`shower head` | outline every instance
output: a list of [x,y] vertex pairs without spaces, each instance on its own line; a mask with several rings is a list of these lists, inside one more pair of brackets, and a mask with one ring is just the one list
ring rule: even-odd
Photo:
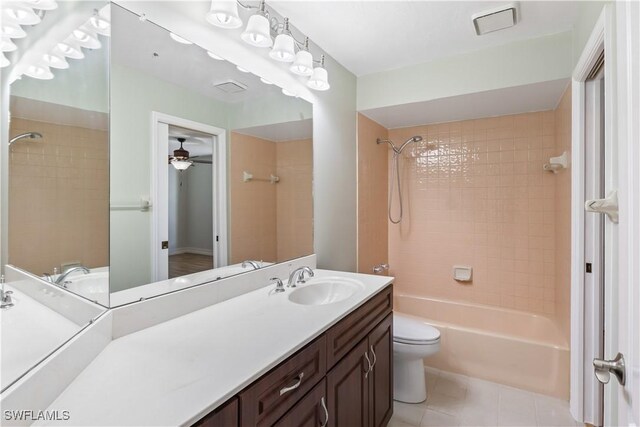
[[420,142],[424,139],[423,138],[422,136],[417,135],[410,138],[412,141],[413,142]]
[[423,140],[422,136],[417,135],[408,139],[398,148],[391,140],[387,139],[382,139],[378,138],[376,142],[378,143],[376,144],[386,143],[390,145],[393,150],[396,154],[400,154],[407,144],[411,143],[412,142],[419,142]]
[[35,132],[28,132],[26,133],[20,134],[10,139],[8,145],[10,145],[15,142],[22,139],[26,138],[33,139],[39,139],[43,137],[41,133]]

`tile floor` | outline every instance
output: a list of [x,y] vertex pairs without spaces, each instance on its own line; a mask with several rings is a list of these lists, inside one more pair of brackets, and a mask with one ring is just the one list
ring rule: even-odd
[[569,412],[568,402],[547,396],[457,374],[426,368],[428,398],[426,402],[416,404],[394,403],[394,414],[388,427],[429,426],[572,426],[580,426],[572,418]]

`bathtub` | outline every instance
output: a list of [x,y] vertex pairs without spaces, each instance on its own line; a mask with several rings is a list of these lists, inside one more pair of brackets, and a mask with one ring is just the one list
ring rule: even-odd
[[568,400],[570,364],[569,347],[565,338],[552,320],[544,316],[513,310],[400,294],[394,296],[394,310],[433,325],[441,331],[441,348],[438,354],[425,359],[426,366],[479,378]]

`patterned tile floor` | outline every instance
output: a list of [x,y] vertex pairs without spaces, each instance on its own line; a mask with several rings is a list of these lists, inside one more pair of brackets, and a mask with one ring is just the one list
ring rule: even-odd
[[426,372],[428,397],[426,402],[416,404],[394,403],[394,414],[388,427],[429,426],[576,426],[581,425],[574,421],[570,415],[568,402],[547,396],[465,376],[427,368]]

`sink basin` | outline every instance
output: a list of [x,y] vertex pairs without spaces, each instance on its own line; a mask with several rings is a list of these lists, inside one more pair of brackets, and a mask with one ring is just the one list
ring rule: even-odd
[[294,303],[305,305],[323,305],[335,303],[342,301],[350,297],[360,290],[364,289],[363,283],[356,280],[338,277],[326,277],[309,280],[306,284],[302,284],[289,295],[289,300]]

